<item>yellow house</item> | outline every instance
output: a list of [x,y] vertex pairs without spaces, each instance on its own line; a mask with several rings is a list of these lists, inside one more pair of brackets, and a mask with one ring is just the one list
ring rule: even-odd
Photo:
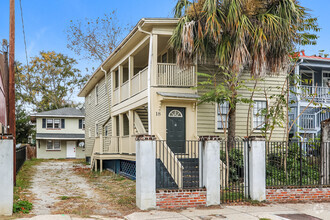
[[[154,135],[159,140],[167,140],[168,149],[173,153],[181,153],[185,151],[185,146],[171,142],[171,140],[181,141],[190,140],[197,140],[200,135],[223,135],[223,128],[220,117],[220,113],[224,114],[229,106],[221,105],[221,112],[216,105],[211,103],[199,105],[198,100],[201,91],[193,89],[202,78],[197,76],[197,72],[212,72],[214,65],[197,65],[182,69],[177,66],[175,53],[169,46],[168,42],[177,24],[178,19],[160,19],[141,19],[133,29],[113,52],[97,69],[79,93],[79,97],[85,97],[86,145],[86,159],[92,158],[92,165],[112,168],[119,172],[125,173],[130,176],[134,176],[135,156],[135,137],[139,134],[147,134]],[[259,89],[254,95],[255,104],[249,118],[247,116],[248,104],[239,104],[237,111],[237,123],[236,130],[237,136],[242,137],[246,136],[247,130],[254,130],[254,135],[261,135],[261,131],[257,129],[264,119],[254,113],[268,105],[264,89]],[[285,74],[280,76],[268,77],[258,82],[258,87],[266,88],[268,95],[280,92],[277,86],[282,86],[285,81]],[[282,140],[284,136],[284,128],[276,128],[272,134],[273,139]],[[249,98],[251,94],[247,88],[240,91],[243,97]],[[246,72],[242,77],[247,80],[251,77]],[[253,88],[254,82],[248,81],[247,86]],[[249,127],[246,126],[249,119]]]

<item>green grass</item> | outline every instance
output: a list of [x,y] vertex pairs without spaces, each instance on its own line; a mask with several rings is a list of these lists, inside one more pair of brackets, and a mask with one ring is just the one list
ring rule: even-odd
[[40,159],[32,159],[25,161],[25,162],[20,171],[17,173],[16,178],[16,185],[14,188],[14,201],[21,199],[21,192],[26,189],[28,189],[31,185],[32,182],[31,182],[33,174],[35,173],[35,166],[46,160]]

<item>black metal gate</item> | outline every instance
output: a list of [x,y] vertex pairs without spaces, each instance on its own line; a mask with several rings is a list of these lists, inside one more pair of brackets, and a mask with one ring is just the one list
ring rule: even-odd
[[16,173],[18,173],[21,168],[26,160],[26,146],[22,146],[18,148],[16,148]]
[[248,166],[249,161],[248,154],[248,141],[244,140],[236,140],[232,146],[228,146],[226,141],[222,141],[220,144],[220,193],[221,203],[229,203],[246,201],[249,197],[248,186],[249,179]]

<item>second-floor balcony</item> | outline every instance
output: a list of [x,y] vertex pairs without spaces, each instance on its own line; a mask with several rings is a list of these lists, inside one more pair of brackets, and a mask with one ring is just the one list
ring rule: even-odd
[[[154,83],[151,84],[151,86],[163,87],[167,87],[190,88],[196,86],[197,82],[197,77],[196,73],[195,66],[181,68],[175,64],[169,63],[158,63],[156,73],[152,71],[152,77],[155,77]],[[129,79],[113,90],[113,105],[117,104],[147,89],[148,87],[148,66],[137,73],[130,79]]]
[[317,102],[323,102],[321,103],[329,102],[330,104],[330,88],[327,86],[314,86],[301,85],[292,87],[291,85],[290,90],[290,99],[293,100],[297,100],[297,98],[302,101],[309,101],[313,99],[314,97],[314,101]]

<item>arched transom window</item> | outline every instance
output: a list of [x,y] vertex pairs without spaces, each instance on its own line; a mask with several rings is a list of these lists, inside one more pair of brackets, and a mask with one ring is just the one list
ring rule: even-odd
[[179,118],[183,117],[182,113],[178,110],[173,110],[169,112],[168,117],[175,117]]

